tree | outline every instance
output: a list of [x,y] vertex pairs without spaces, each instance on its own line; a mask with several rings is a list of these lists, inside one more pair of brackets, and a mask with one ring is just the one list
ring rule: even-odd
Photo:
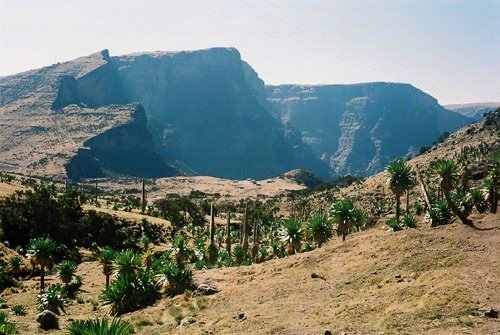
[[58,269],[58,273],[59,277],[63,283],[67,286],[72,280],[75,275],[77,269],[77,265],[73,262],[69,260],[64,260],[59,264]]
[[388,164],[386,168],[386,172],[388,175],[387,183],[390,189],[395,196],[396,204],[396,219],[399,224],[400,218],[400,199],[404,192],[410,190],[415,184],[410,165],[407,162],[400,158],[397,159],[392,161]]
[[[495,151],[492,156],[493,165],[488,174],[488,178],[486,184],[488,191],[488,198],[490,205],[490,213],[497,213],[498,199],[498,190],[500,186],[500,150]],[[496,112],[500,114],[500,108]]]
[[288,253],[293,254],[298,251],[300,251],[303,233],[301,224],[298,220],[294,219],[288,219],[285,223],[285,235],[283,239],[286,244],[287,244],[288,248]]
[[141,255],[137,253],[130,249],[128,249],[119,253],[118,253],[112,262],[113,273],[118,277],[134,278],[141,267],[142,263]]
[[109,287],[110,275],[111,275],[113,270],[112,265],[112,263],[116,256],[116,251],[110,247],[103,247],[99,253],[98,258],[102,266],[102,273],[105,275],[106,279],[106,287]]
[[330,220],[326,214],[320,213],[316,213],[311,216],[308,223],[307,230],[309,234],[317,244],[319,248],[324,243],[332,237],[333,229],[332,224]]
[[347,235],[353,231],[361,229],[363,227],[366,215],[363,210],[355,207],[353,202],[350,198],[345,198],[340,200],[333,203],[330,209],[330,218],[335,225],[336,229],[338,235],[342,235],[342,240],[345,241]]
[[205,220],[202,211],[197,205],[188,198],[184,197],[178,197],[176,198],[167,198],[159,200],[155,204],[159,211],[161,217],[167,220],[171,223],[172,228],[170,232],[171,238],[174,239],[180,229],[191,223],[196,226],[204,226]]
[[50,265],[52,262],[52,255],[56,249],[56,244],[51,238],[47,237],[42,237],[31,240],[28,252],[31,256],[34,262],[40,266],[40,291],[43,292],[45,288],[45,284],[44,280],[45,274],[45,267]]
[[453,190],[454,186],[458,180],[458,166],[453,160],[447,159],[440,159],[433,162],[431,166],[432,170],[439,176],[440,180],[440,186],[449,207],[456,216],[460,219],[462,223],[473,227],[472,221],[468,219],[466,214],[461,211],[458,207],[453,201],[451,197],[451,191]]

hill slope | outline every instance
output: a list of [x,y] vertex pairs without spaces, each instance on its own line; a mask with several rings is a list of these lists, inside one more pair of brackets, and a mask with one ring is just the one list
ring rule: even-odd
[[74,179],[82,177],[98,177],[106,175],[127,174],[149,177],[176,175],[176,171],[165,163],[155,150],[150,133],[148,132],[143,108],[139,105],[126,103],[127,100],[116,81],[116,73],[106,50],[68,62],[56,64],[40,69],[0,78],[0,168],[23,173],[56,177],[68,176]]

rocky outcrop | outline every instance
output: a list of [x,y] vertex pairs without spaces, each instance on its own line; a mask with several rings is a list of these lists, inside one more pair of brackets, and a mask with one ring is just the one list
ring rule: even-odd
[[84,147],[78,150],[77,154],[69,162],[66,166],[67,175],[73,180],[78,180],[82,178],[97,178],[117,176],[132,176],[151,177],[174,176],[180,174],[177,170],[165,163],[155,148],[151,135],[147,129],[145,112],[141,105],[137,105],[133,112],[131,122],[108,130],[84,142]]
[[387,162],[399,156],[405,156],[416,152],[421,146],[428,145],[445,131],[452,131],[468,123],[468,119],[448,111],[438,104],[436,99],[408,84],[390,83],[365,83],[367,84],[306,86],[293,85],[267,86],[268,100],[275,116],[281,119],[283,123],[295,126],[300,130],[304,140],[314,151],[316,155],[328,163],[336,175],[352,174],[357,175],[368,175],[381,171]]

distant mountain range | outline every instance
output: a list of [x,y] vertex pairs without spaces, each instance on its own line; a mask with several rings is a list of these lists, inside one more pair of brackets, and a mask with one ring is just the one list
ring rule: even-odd
[[456,104],[444,105],[445,108],[452,111],[460,114],[470,118],[475,121],[477,121],[481,119],[484,113],[495,110],[500,107],[500,102],[487,102],[483,103],[476,103],[460,104]]
[[386,83],[372,83],[349,85],[302,86],[298,85],[266,86],[249,64],[242,60],[238,51],[229,47],[186,52],[150,52],[111,57],[107,50],[67,62],[0,78],[0,169],[71,179],[117,176],[157,177],[184,174],[210,175],[236,179],[252,178],[259,179],[279,175],[296,168],[308,169],[326,180],[338,174],[366,175],[380,171],[389,160],[416,152],[420,146],[431,144],[443,131],[452,131],[470,122],[470,118],[446,110],[432,97],[408,84]]

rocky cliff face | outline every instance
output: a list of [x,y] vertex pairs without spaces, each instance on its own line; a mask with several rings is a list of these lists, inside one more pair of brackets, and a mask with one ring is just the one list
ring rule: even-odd
[[127,174],[137,176],[168,176],[177,172],[164,162],[156,151],[146,125],[146,121],[141,107],[135,104],[126,104],[127,98],[121,85],[118,73],[110,61],[108,53],[104,51],[64,63],[7,77],[0,78],[0,168],[26,173],[56,177],[63,177],[67,175],[74,179],[119,174]]
[[318,157],[329,163],[335,174],[369,175],[381,171],[387,162],[399,156],[404,156],[416,152],[421,146],[430,144],[445,131],[452,131],[466,124],[470,120],[459,115],[449,112],[437,103],[436,99],[408,84],[386,83],[365,83],[367,84],[345,85],[303,86],[295,85],[267,86],[268,100],[276,117],[280,118],[283,123],[295,126],[300,130],[305,142],[309,144]]
[[[289,133],[271,114],[261,103],[266,99],[255,94],[256,90],[251,86],[255,81],[263,83],[249,66],[243,62],[237,49],[215,48],[192,52],[166,53],[162,52],[134,54],[113,58],[126,92],[131,100],[140,102],[150,117],[155,139],[164,157],[181,163],[196,174],[218,176],[237,179],[248,178],[260,179],[278,175],[293,168],[302,167],[310,169],[324,177],[329,177],[328,167],[316,158],[310,148],[302,143],[301,137]],[[247,80],[248,76],[254,76],[252,81]]]
[[380,171],[390,159],[416,151],[420,146],[432,143],[443,131],[451,131],[467,122],[466,118],[445,110],[434,98],[407,84],[374,83],[354,85],[303,86],[294,85],[266,86],[252,67],[242,60],[238,51],[229,47],[187,52],[153,52],[111,57],[106,50],[92,55],[11,76],[0,78],[0,169],[53,176],[69,176],[74,179],[118,175],[155,177],[176,175],[180,172],[240,179],[247,178],[261,179],[278,175],[292,169],[304,168],[328,180],[332,173],[364,175]]

